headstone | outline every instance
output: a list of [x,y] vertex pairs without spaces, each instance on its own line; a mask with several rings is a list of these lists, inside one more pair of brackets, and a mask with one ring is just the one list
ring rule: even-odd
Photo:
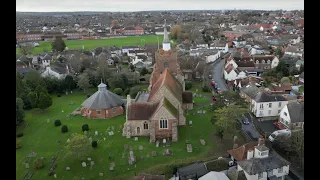
[[89,141],[91,145],[92,142],[92,138],[90,136]]
[[191,144],[187,144],[187,152],[192,152],[192,145]]
[[98,136],[98,131],[95,131],[95,136]]
[[64,113],[64,110],[60,111],[63,113]]
[[115,167],[115,163],[113,162],[111,162],[110,165],[110,167]]
[[28,169],[29,169],[29,164],[27,163],[25,163],[25,168]]
[[86,162],[82,162],[82,167],[86,167]]
[[198,89],[196,89],[196,92],[198,92]]
[[157,139],[156,143],[156,147],[159,147],[159,143],[160,143]]
[[113,132],[115,128],[115,127],[113,125],[111,128]]
[[190,120],[189,123],[190,126],[192,126],[192,120]]
[[164,147],[166,143],[166,139],[163,139],[163,145]]
[[132,151],[133,151],[133,147],[131,146],[129,146],[129,150]]
[[136,137],[135,136],[134,141],[138,141],[138,137]]
[[74,92],[70,91],[71,94]]
[[203,114],[206,114],[206,110],[203,110]]
[[167,147],[170,147],[171,146],[171,142],[169,141],[167,141],[166,144]]
[[143,146],[141,144],[139,147],[139,150],[143,150]]
[[128,150],[128,148],[129,148],[127,144],[124,145],[124,150]]
[[125,158],[126,157],[124,152],[122,155],[122,158]]
[[66,170],[69,171],[70,171],[70,167],[66,167]]
[[55,180],[57,177],[57,175],[55,173],[54,176]]
[[47,123],[50,123],[50,119],[47,119]]
[[95,161],[91,161],[90,163],[91,169],[93,167],[95,163],[93,162]]
[[67,143],[71,142],[70,141],[69,137],[66,142]]
[[206,143],[204,139],[200,139],[200,141],[203,146],[207,144]]
[[155,157],[157,156],[157,152],[156,151],[152,151],[152,156]]
[[166,149],[163,155],[167,156],[171,156],[173,154],[171,150],[167,149]]
[[131,136],[127,134],[126,137],[128,139],[132,138],[131,137]]
[[84,131],[84,135],[87,135],[89,133],[86,131]]
[[103,137],[104,141],[106,140],[105,136],[104,139]]
[[93,160],[89,157],[86,159],[89,161]]
[[133,154],[134,156],[134,153],[131,149],[129,153],[131,157]]
[[99,176],[102,177],[103,177],[104,174],[103,173],[99,173]]
[[108,136],[113,136],[114,134],[113,130],[112,132],[111,130],[108,134],[110,135]]
[[114,167],[109,167],[109,170],[112,171],[114,170]]

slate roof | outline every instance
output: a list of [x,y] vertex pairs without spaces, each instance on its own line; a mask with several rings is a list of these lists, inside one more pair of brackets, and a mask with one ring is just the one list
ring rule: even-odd
[[182,102],[185,103],[193,103],[193,96],[192,92],[183,92],[182,95]]
[[247,173],[250,175],[254,175],[259,173],[266,172],[270,170],[279,168],[285,166],[289,165],[290,163],[281,157],[277,155],[273,154],[269,154],[269,156],[265,158],[253,158],[249,160],[239,161],[238,160],[238,165]]
[[57,64],[52,64],[51,66],[51,70],[52,70],[60,74],[67,74],[67,67],[66,69],[67,64],[63,63],[55,63]]
[[259,92],[255,95],[254,100],[257,102],[273,102],[282,101],[286,101],[288,100],[284,97],[280,95],[275,95],[267,94],[269,93],[262,91],[264,92]]
[[[106,109],[110,109],[110,108],[123,105],[123,101],[122,101],[121,97],[109,91],[105,88],[104,90],[99,90],[95,93],[92,95],[82,103],[82,106],[88,109],[97,110]],[[102,83],[97,87],[101,88],[102,86],[106,86],[106,85]]]
[[41,59],[44,60],[52,60],[52,56],[48,54],[47,54]]
[[293,102],[288,104],[287,103],[287,107],[289,112],[290,118],[292,123],[303,122],[304,122],[304,104],[302,103],[297,102]]
[[247,156],[247,152],[250,150],[254,150],[254,147],[257,146],[258,143],[256,142],[250,142],[248,143],[243,145],[235,149],[229,150],[227,151],[231,156],[238,161],[246,160]]
[[208,173],[208,171],[203,163],[196,163],[180,168],[178,168],[177,172],[178,172],[180,177],[186,176],[194,174],[198,174],[197,175],[198,178]]

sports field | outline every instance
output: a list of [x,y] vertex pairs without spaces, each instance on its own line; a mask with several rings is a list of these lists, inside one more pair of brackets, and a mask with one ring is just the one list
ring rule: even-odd
[[[69,40],[65,41],[66,45],[68,49],[82,49],[83,45],[85,50],[92,50],[98,47],[107,46],[118,46],[116,47],[126,46],[137,45],[142,46],[146,44],[157,44],[159,39],[160,44],[161,43],[162,43],[163,38],[162,34],[157,37],[157,35],[154,35],[150,36],[136,36],[113,38],[106,39],[90,40]],[[38,54],[44,52],[50,52],[52,51],[51,46],[51,42],[39,42],[40,46],[38,47],[33,48],[32,53],[33,54]],[[16,47],[16,52],[20,54],[20,49]]]

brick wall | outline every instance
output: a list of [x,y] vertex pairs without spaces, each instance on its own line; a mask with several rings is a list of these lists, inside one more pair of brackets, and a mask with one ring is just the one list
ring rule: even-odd
[[97,119],[109,119],[116,116],[123,114],[124,110],[123,110],[122,106],[119,106],[112,108],[105,110],[106,109],[100,110],[100,114],[97,113],[97,110],[89,110],[85,108],[82,108],[81,113],[82,115],[86,115],[88,118]]

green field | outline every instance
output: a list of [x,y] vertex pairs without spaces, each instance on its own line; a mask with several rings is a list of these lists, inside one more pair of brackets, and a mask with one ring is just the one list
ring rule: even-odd
[[[25,124],[17,129],[17,133],[23,132],[24,136],[18,139],[22,140],[23,147],[16,150],[16,171],[17,179],[21,179],[28,171],[34,173],[33,179],[41,180],[49,178],[48,173],[51,166],[50,159],[63,149],[68,138],[71,138],[71,133],[81,133],[81,126],[86,123],[89,124],[90,132],[98,131],[104,134],[101,136],[93,136],[93,140],[99,140],[106,136],[106,141],[102,140],[97,149],[92,149],[92,152],[87,155],[95,161],[95,167],[91,170],[88,165],[85,169],[81,165],[81,161],[68,159],[63,160],[63,155],[58,155],[56,162],[58,168],[54,171],[59,179],[71,180],[75,177],[84,177],[87,179],[99,179],[99,172],[104,173],[103,179],[112,179],[116,177],[127,177],[143,171],[155,165],[168,164],[176,160],[192,157],[201,157],[210,153],[216,153],[216,143],[212,138],[212,132],[213,126],[210,122],[211,115],[192,115],[196,110],[191,111],[187,117],[187,120],[193,120],[193,127],[181,127],[179,130],[179,142],[172,144],[169,148],[173,150],[174,156],[163,156],[162,154],[166,147],[156,147],[154,143],[149,143],[148,137],[139,137],[138,143],[132,139],[127,139],[121,135],[121,131],[118,132],[119,126],[124,124],[125,120],[125,115],[107,120],[90,120],[80,116],[66,116],[78,107],[85,99],[84,93],[75,93],[71,95],[60,97],[53,96],[53,105],[44,112],[38,109],[34,109],[26,112]],[[127,156],[129,152],[124,150],[124,143],[132,146],[137,157],[137,162],[136,167],[128,164],[128,159],[122,159],[123,152]],[[34,170],[33,161],[41,157],[46,158],[46,167],[40,170]],[[68,126],[70,132],[62,134],[61,127],[54,127],[54,121],[59,118],[63,124]],[[37,156],[29,159],[30,169],[26,170],[24,164],[27,155],[32,152],[36,152]],[[115,126],[115,135],[111,136],[105,135],[107,128]],[[186,150],[186,139],[193,145],[193,152],[189,154]],[[109,164],[115,161],[115,171],[109,171]],[[207,146],[203,146],[199,143],[201,138],[207,142]],[[157,151],[158,156],[154,157],[150,156],[152,151]],[[143,151],[138,150],[139,145],[143,145]],[[71,169],[69,172],[64,169],[69,166]],[[75,105],[68,105],[71,100]],[[47,123],[47,119],[50,119],[50,123]],[[28,128],[24,125],[28,123]],[[83,160],[87,159],[83,156]]]
[[[133,36],[122,38],[99,39],[97,40],[69,40],[65,41],[66,45],[67,48],[71,50],[72,49],[82,49],[83,45],[85,50],[92,50],[98,47],[109,46],[114,46],[114,45],[118,47],[124,46],[137,45],[142,46],[145,44],[157,44],[159,38],[159,42],[162,43],[163,37],[162,35],[157,36],[159,37],[158,39],[156,34],[151,36]],[[52,51],[50,42],[39,42],[40,46],[38,47],[33,48],[32,54],[38,54],[44,52],[48,52]],[[16,53],[20,53],[20,49],[16,47]]]

